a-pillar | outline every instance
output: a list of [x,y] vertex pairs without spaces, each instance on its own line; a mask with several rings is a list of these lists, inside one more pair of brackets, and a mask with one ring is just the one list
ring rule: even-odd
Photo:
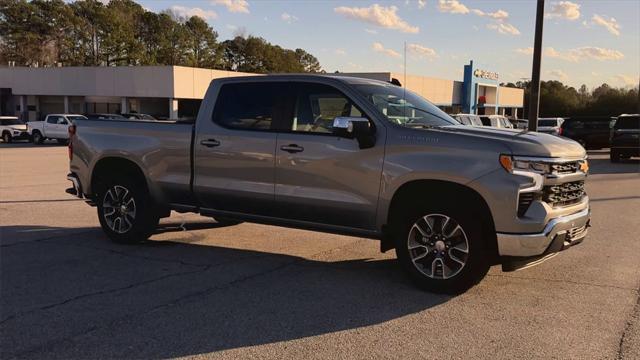
[[121,103],[120,112],[121,114],[128,113],[129,113],[129,102],[127,97],[121,97]]
[[174,119],[174,120],[178,119],[178,100],[173,98],[170,98],[169,101],[169,119]]

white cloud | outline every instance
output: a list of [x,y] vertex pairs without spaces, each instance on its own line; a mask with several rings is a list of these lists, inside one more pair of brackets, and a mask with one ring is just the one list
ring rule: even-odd
[[554,3],[551,7],[551,11],[545,14],[547,18],[558,18],[570,20],[577,20],[580,16],[580,9],[581,5],[568,1],[559,1],[561,2]]
[[364,29],[364,31],[370,34],[377,34],[378,32],[376,30],[370,29]]
[[458,14],[465,14],[469,13],[469,9],[465,5],[461,3],[457,0],[438,0],[438,8],[440,12]]
[[520,35],[520,31],[514,26],[508,23],[499,22],[497,23],[492,23],[487,25],[487,28],[494,30],[500,33],[500,34],[511,35]]
[[520,54],[528,55],[532,55],[534,50],[533,47],[529,47],[525,48],[521,48],[515,49],[515,53],[516,52]]
[[290,24],[293,22],[294,22],[298,21],[298,17],[291,15],[285,12],[281,14],[281,19],[286,22]]
[[245,0],[211,0],[211,4],[216,5],[222,5],[226,7],[229,12],[236,13],[249,13],[249,3]]
[[343,56],[347,54],[345,50],[343,49],[335,49],[334,52],[336,55]]
[[509,16],[508,12],[505,11],[500,9],[495,12],[491,13],[492,12],[485,12],[481,10],[477,9],[472,9],[471,11],[476,15],[483,17],[487,17],[498,20],[504,20],[508,18]]
[[[550,58],[555,58],[571,62],[580,62],[586,59],[594,59],[599,61],[618,60],[624,58],[624,54],[617,50],[603,48],[590,46],[586,46],[584,47],[576,48],[565,51],[559,51],[552,47],[548,47],[544,48],[543,53],[544,56]],[[532,46],[527,48],[521,48],[515,49],[515,52],[525,55],[533,55],[533,50]]]
[[416,26],[412,26],[398,16],[397,12],[398,8],[395,6],[386,7],[374,4],[368,7],[364,7],[360,8],[356,7],[345,7],[343,6],[334,8],[335,12],[348,18],[364,21],[368,23],[374,24],[384,28],[398,30],[407,33],[418,33],[420,28]]
[[388,56],[397,58],[401,57],[401,54],[391,49],[384,48],[384,46],[380,43],[379,42],[375,42],[374,44],[373,42],[372,48],[374,51],[382,53]]
[[606,17],[599,16],[601,15],[594,14],[592,18],[592,23],[603,27],[612,34],[618,36],[620,35],[620,26],[617,22],[615,18],[611,18],[607,19]]
[[423,9],[426,5],[426,0],[418,0],[418,7],[419,9]]
[[426,58],[431,59],[437,57],[437,54],[435,50],[418,44],[407,44],[407,51],[421,58]]
[[548,75],[554,78],[558,79],[562,81],[565,81],[569,79],[569,77],[566,73],[561,70],[557,69],[549,71],[548,70]]
[[207,20],[212,20],[217,18],[218,16],[216,12],[211,10],[204,10],[198,7],[190,8],[177,5],[173,5],[175,6],[171,6],[170,10],[179,15],[184,17],[188,17],[197,16]]
[[639,84],[639,80],[638,76],[632,76],[623,74],[619,74],[615,76],[614,75],[613,79],[618,81],[626,86],[636,86]]

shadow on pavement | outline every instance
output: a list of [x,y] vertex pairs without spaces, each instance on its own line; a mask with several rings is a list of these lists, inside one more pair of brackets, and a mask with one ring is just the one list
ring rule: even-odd
[[20,141],[16,141],[9,143],[5,143],[0,140],[0,149],[5,148],[28,148],[39,147],[56,146],[60,147],[61,146],[67,146],[59,143],[54,140],[47,140],[42,144],[35,144],[29,141],[21,140]]
[[[3,245],[0,254],[2,290],[0,322],[0,334],[3,344],[0,357],[55,358],[162,358],[203,354],[216,351],[297,339],[379,324],[424,310],[447,301],[450,297],[421,292],[408,282],[394,260],[351,259],[347,250],[335,249],[308,258],[282,254],[178,241],[151,241],[137,245],[119,245],[108,242],[99,228],[66,229],[42,227],[34,230],[56,234],[40,240]],[[215,223],[169,223],[161,231],[214,228],[220,226]],[[24,231],[33,231],[34,227],[11,226],[2,228],[1,236],[18,236]],[[332,258],[348,258],[344,260],[323,260],[330,251]],[[208,239],[215,235],[215,229],[208,232]],[[274,231],[272,240],[277,241],[279,235]]]

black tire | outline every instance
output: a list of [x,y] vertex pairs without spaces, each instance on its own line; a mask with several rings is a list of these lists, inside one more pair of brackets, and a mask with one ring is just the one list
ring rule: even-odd
[[616,163],[620,162],[620,153],[617,151],[613,149],[611,149],[610,152],[610,161],[614,163]]
[[12,137],[10,133],[5,131],[4,133],[3,131],[2,138],[4,143],[11,143],[12,141]]
[[45,139],[39,131],[34,131],[32,135],[32,140],[34,144],[38,144],[39,145],[43,143]]
[[219,224],[223,226],[231,226],[238,225],[243,223],[243,221],[229,218],[221,217],[214,217],[214,220]]
[[160,217],[143,181],[135,177],[124,174],[117,178],[107,179],[97,186],[96,197],[99,221],[104,232],[111,240],[117,243],[133,244],[147,240],[157,228]]
[[[437,206],[415,206],[407,211],[403,218],[395,228],[396,253],[400,263],[416,285],[425,290],[436,293],[455,294],[462,293],[476,284],[484,278],[490,267],[490,252],[483,234],[481,223],[473,215],[471,209],[464,210],[454,206]],[[437,230],[430,233],[428,237],[423,237],[418,231],[412,230],[417,222],[430,228],[423,219],[437,220],[431,225]],[[424,248],[409,249],[410,243],[421,242],[426,239]],[[415,254],[423,249],[427,255],[413,263],[412,257],[417,258],[420,254]],[[449,221],[442,231],[438,231],[436,223],[444,224],[447,216]],[[450,277],[446,276],[447,269],[456,269],[457,273],[449,272]],[[458,224],[462,231],[452,229]],[[461,238],[467,239],[464,247]],[[464,265],[460,266],[459,260],[464,261]],[[468,253],[464,254],[461,249],[466,249]],[[441,235],[450,233],[449,237]],[[420,239],[414,238],[415,233]],[[433,249],[438,252],[432,254]],[[418,266],[423,266],[421,271]],[[431,276],[426,273],[431,272]]]
[[68,145],[68,139],[56,139],[57,143],[61,145]]

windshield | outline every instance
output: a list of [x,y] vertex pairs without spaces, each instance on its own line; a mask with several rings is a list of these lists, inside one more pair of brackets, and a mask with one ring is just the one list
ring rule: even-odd
[[616,121],[614,127],[616,129],[640,129],[640,117],[636,116],[626,116],[622,117],[619,117]]
[[538,120],[538,125],[540,126],[549,127],[553,127],[558,126],[558,124],[557,120]]
[[16,118],[11,118],[7,119],[2,119],[0,120],[2,125],[20,125],[24,124],[23,122]]
[[451,125],[456,125],[458,122],[425,99],[408,90],[391,84],[389,85],[355,85],[355,88],[370,102],[375,105],[378,109],[390,122],[401,125],[410,127],[414,126],[435,127]]
[[66,116],[70,121],[81,120],[87,120],[87,117],[80,115],[68,115]]

